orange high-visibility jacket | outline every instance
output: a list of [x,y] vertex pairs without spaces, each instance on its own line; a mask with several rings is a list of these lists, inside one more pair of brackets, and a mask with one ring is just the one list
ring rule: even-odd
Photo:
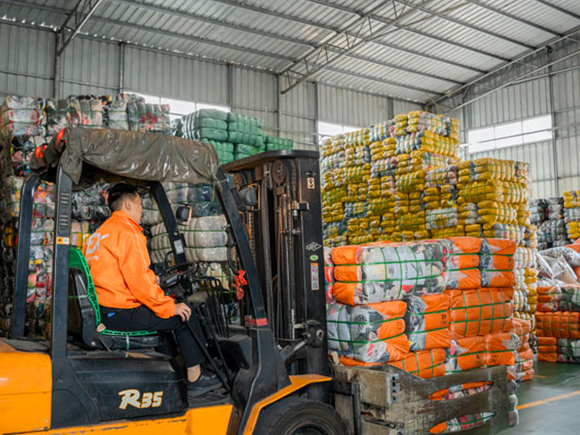
[[173,299],[165,295],[163,291],[156,282],[154,273],[149,268],[151,262],[146,244],[146,238],[142,233],[142,228],[126,213],[122,211],[115,211],[86,242],[83,250],[88,262],[100,305],[111,308],[118,308],[129,309],[145,305],[161,318],[169,318],[174,315],[175,303]]

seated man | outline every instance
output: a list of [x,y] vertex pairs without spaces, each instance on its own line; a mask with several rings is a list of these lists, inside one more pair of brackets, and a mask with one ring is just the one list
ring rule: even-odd
[[[189,322],[192,315],[191,308],[184,303],[175,303],[174,299],[166,295],[157,283],[157,278],[149,267],[151,263],[146,244],[146,239],[139,224],[142,213],[141,199],[135,187],[124,183],[118,183],[109,191],[108,202],[113,213],[86,242],[83,250],[88,262],[99,302],[103,324],[110,329],[120,331],[174,331],[187,369],[188,385],[188,396],[195,397],[219,387],[220,383],[216,376],[201,371],[200,364],[205,361],[205,356],[185,322]],[[198,337],[202,336],[197,321],[189,323],[199,332]]]

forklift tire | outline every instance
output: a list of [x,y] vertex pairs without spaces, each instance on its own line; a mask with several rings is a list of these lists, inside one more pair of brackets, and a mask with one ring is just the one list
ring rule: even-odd
[[256,428],[252,435],[343,435],[347,433],[345,425],[341,418],[334,408],[327,404],[298,397],[289,397],[271,405],[261,412]]

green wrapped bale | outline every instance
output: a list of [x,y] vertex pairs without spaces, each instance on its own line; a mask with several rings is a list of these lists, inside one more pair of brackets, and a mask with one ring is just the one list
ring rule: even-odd
[[222,130],[228,130],[228,123],[224,121],[215,118],[203,117],[195,117],[193,121],[193,125],[194,129],[209,128],[217,129]]
[[263,148],[265,144],[262,135],[255,135],[233,131],[229,131],[228,134],[227,141],[238,144],[245,144],[255,146],[261,148]]
[[276,136],[272,136],[268,135],[269,136],[265,136],[266,147],[267,151],[271,151],[288,150],[293,149],[294,145],[294,141],[291,139],[281,138]]
[[248,124],[242,123],[228,123],[227,126],[228,132],[244,133],[256,136],[262,136],[262,132],[260,128]]
[[227,121],[229,113],[220,110],[214,109],[201,109],[194,113],[197,118],[211,118],[223,121]]
[[253,127],[261,129],[263,126],[263,120],[259,118],[250,117],[232,112],[229,111],[227,119],[228,123],[243,124]]
[[204,141],[212,140],[220,142],[226,142],[228,139],[228,132],[225,130],[216,129],[212,128],[202,128],[200,129],[195,129],[193,132],[193,139]]

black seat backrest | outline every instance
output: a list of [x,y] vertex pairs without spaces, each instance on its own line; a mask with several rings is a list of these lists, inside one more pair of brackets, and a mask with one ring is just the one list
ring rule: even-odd
[[118,335],[110,335],[103,325],[104,335],[97,330],[95,308],[89,298],[89,289],[86,275],[82,270],[74,267],[69,267],[68,307],[67,331],[74,341],[86,347],[94,349],[105,349],[103,348],[128,350],[131,349],[147,349],[156,347],[160,345],[160,337],[157,335],[131,336],[132,333],[115,333]]
[[88,297],[87,283],[85,275],[80,269],[74,268],[69,268],[69,284],[68,313],[67,330],[74,338],[91,347],[99,347],[94,335],[96,333],[94,309]]

